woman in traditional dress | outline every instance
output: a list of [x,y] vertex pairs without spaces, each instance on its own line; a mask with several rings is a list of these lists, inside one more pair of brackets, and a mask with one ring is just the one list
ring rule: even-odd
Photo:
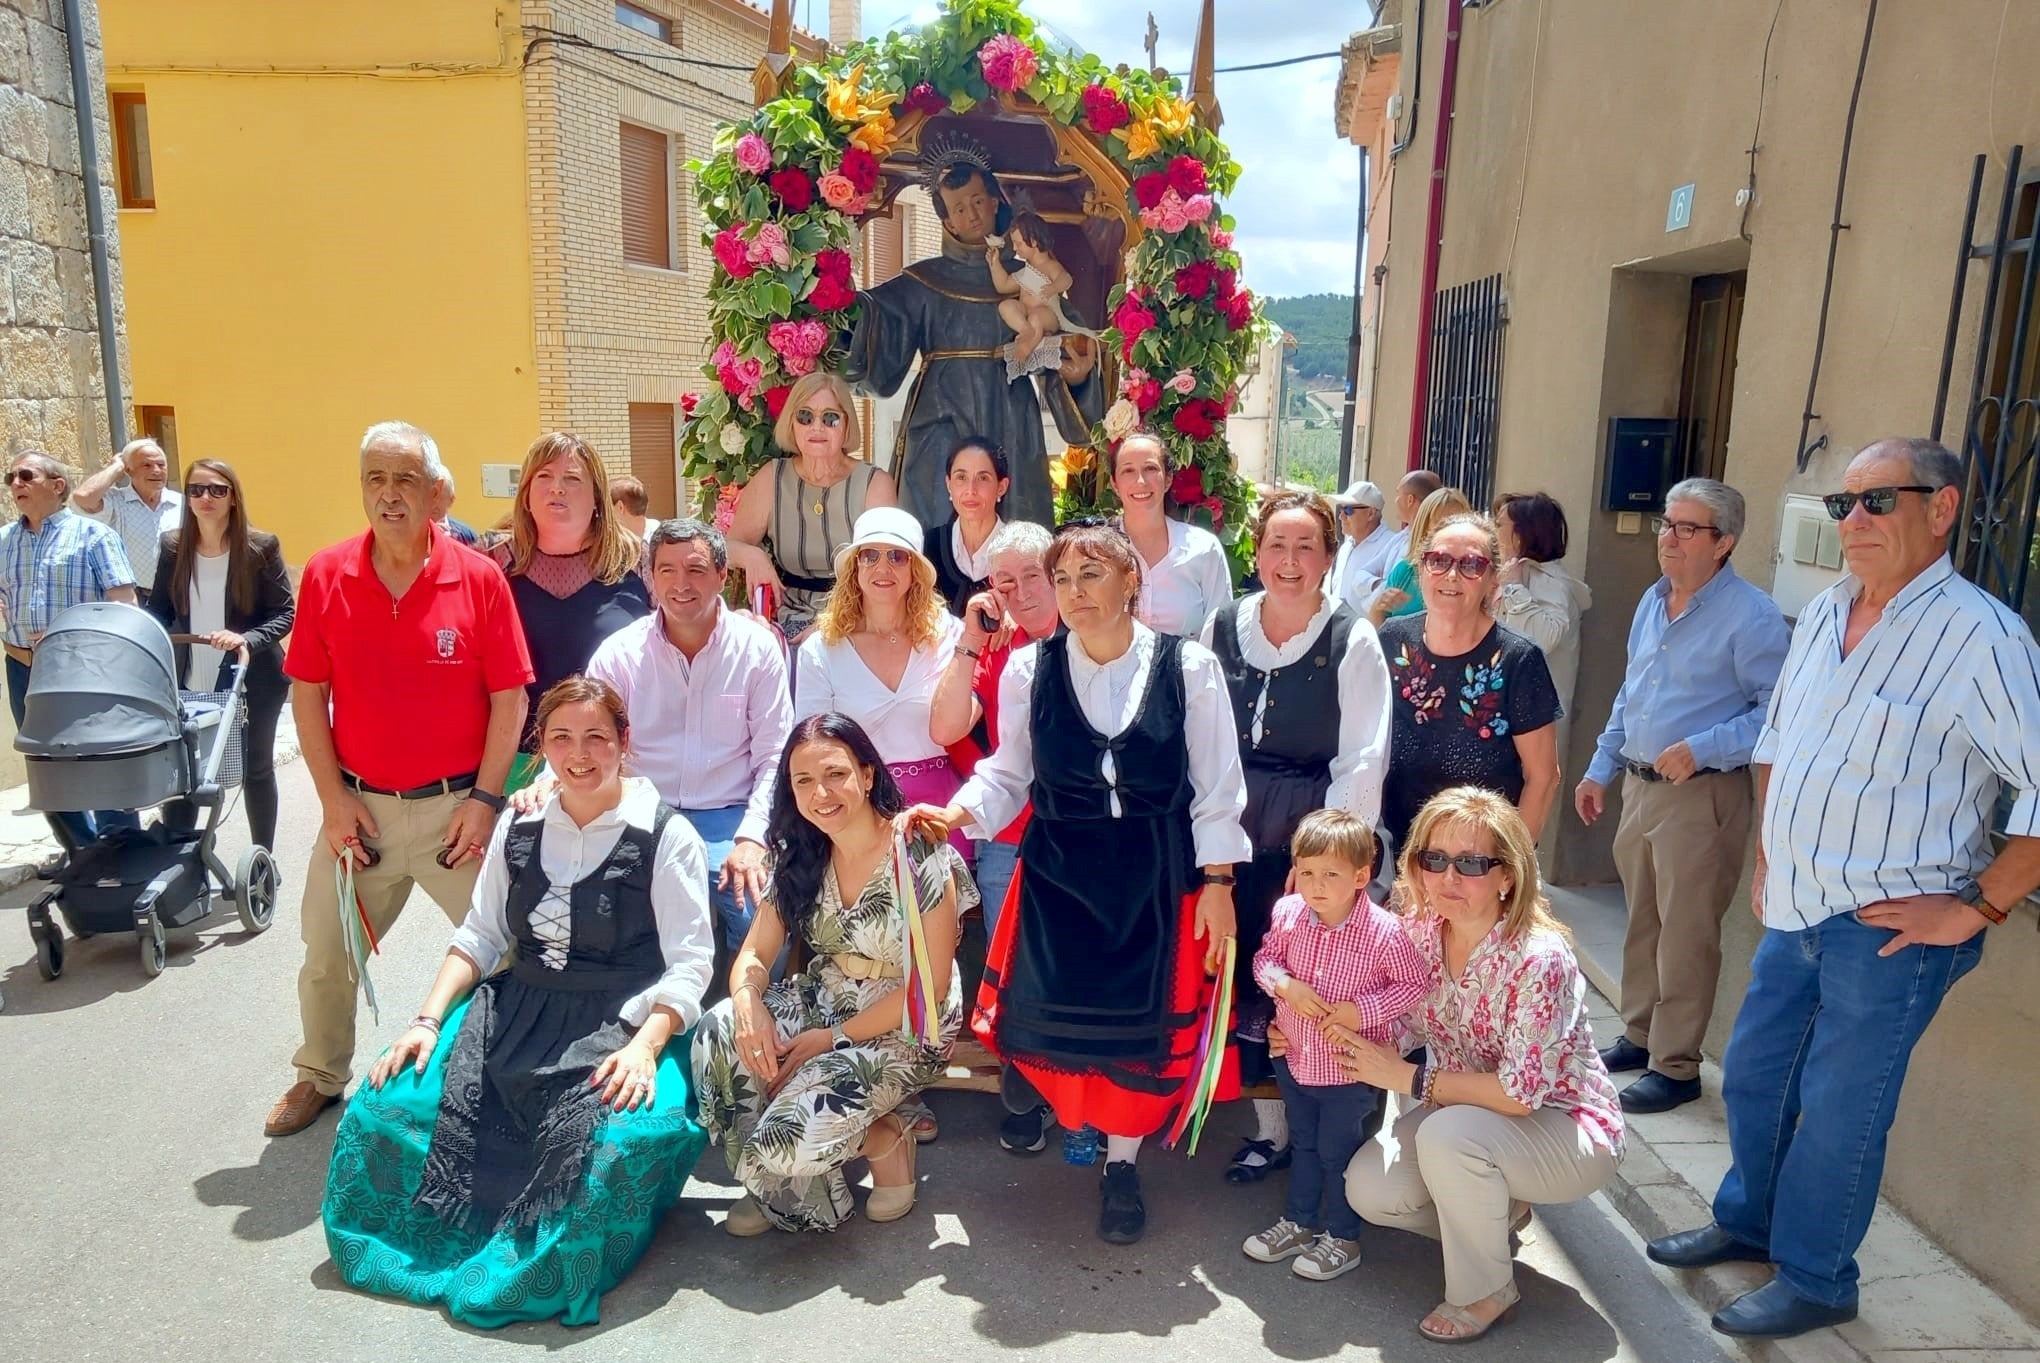
[[1158,633],[1195,637],[1213,611],[1233,599],[1233,573],[1223,545],[1211,532],[1165,514],[1176,471],[1173,454],[1157,435],[1139,430],[1124,438],[1111,456],[1112,486],[1122,508],[1122,526],[1139,556],[1141,572],[1139,620]]
[[1003,449],[983,436],[967,436],[951,452],[945,466],[945,486],[954,514],[948,521],[928,527],[922,550],[935,569],[937,589],[951,613],[961,617],[970,598],[988,588],[991,571],[990,541],[1004,523],[999,510],[1011,484],[1011,469]]
[[1033,817],[1022,838],[1014,911],[1002,915],[990,950],[976,1027],[981,1040],[1009,1066],[1003,1097],[1016,1116],[1048,1107],[1068,1129],[1090,1125],[1108,1136],[1098,1233],[1112,1244],[1139,1240],[1146,1216],[1134,1162],[1143,1138],[1161,1129],[1185,1100],[1209,992],[1205,975],[1218,969],[1234,929],[1233,866],[1252,857],[1239,820],[1247,799],[1225,686],[1216,658],[1199,643],[1154,631],[1135,618],[1141,563],[1125,533],[1110,525],[1078,523],[1058,531],[1045,558],[1068,633],[1039,641],[1015,654],[1000,681],[997,745],[948,808],[917,806],[906,823],[945,830],[965,824],[995,834],[1032,798]]
[[[572,1326],[596,1321],[600,1296],[629,1273],[679,1194],[706,1138],[688,1111],[684,1047],[668,1045],[696,1020],[713,959],[703,842],[646,781],[621,775],[630,735],[621,700],[604,682],[571,677],[541,698],[536,725],[559,787],[538,813],[502,819],[489,847],[468,917],[458,930],[423,1008],[354,1094],[336,1136],[323,1211],[330,1253],[344,1280],[367,1291],[444,1305],[455,1318],[483,1328],[556,1316]],[[492,973],[515,950],[509,970]]]
[[749,586],[770,586],[777,597],[776,623],[791,642],[798,644],[811,628],[837,578],[836,550],[850,539],[856,522],[868,508],[899,505],[893,477],[855,456],[862,440],[850,386],[837,374],[817,370],[794,382],[772,430],[782,456],[755,470],[739,496],[728,532],[730,564],[744,571]]
[[[533,664],[535,680],[527,689],[532,714],[540,699],[560,680],[582,673],[600,642],[653,609],[644,544],[624,528],[616,515],[604,463],[586,442],[567,432],[551,432],[535,441],[524,457],[511,516],[510,538],[488,551],[507,576]],[[506,795],[528,785],[539,769],[537,730],[527,730],[508,781]]]
[[[1381,789],[1387,765],[1391,707],[1388,670],[1373,626],[1323,591],[1339,538],[1331,506],[1316,492],[1280,492],[1262,504],[1255,528],[1256,568],[1264,590],[1216,611],[1203,629],[1202,642],[1216,654],[1226,682],[1244,766],[1247,802],[1244,826],[1254,848],[1253,860],[1241,866],[1236,897],[1239,943],[1235,974],[1236,1051],[1243,1086],[1272,1079],[1265,1040],[1273,1003],[1252,978],[1252,963],[1291,872],[1290,842],[1303,815],[1324,807],[1348,810],[1371,829],[1379,819]],[[1257,1182],[1291,1163],[1287,1124],[1281,1099],[1257,1099],[1257,1130],[1237,1151],[1225,1175],[1231,1183]]]
[[[914,843],[905,850],[927,952],[926,997],[936,1001],[932,1016],[917,1032],[907,993],[924,982],[909,972],[907,906],[902,902],[893,818],[905,807],[902,796],[863,729],[841,714],[822,714],[798,722],[781,757],[768,831],[773,873],[769,912],[758,912],[729,976],[730,997],[709,1012],[694,1040],[693,1063],[703,1120],[747,1192],[724,1221],[730,1234],[836,1229],[855,1211],[844,1167],[860,1157],[869,1162],[873,1185],[864,1213],[873,1221],[898,1220],[915,1205],[915,1143],[896,1108],[940,1076],[962,1020],[961,985],[953,968],[960,896],[967,892],[960,859],[947,844]],[[772,964],[796,938],[811,955],[807,970],[771,984]]]

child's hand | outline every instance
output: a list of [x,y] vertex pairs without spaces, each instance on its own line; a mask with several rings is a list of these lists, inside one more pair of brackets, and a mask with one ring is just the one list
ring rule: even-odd
[[1285,981],[1278,992],[1283,1002],[1306,1019],[1323,1020],[1330,1010],[1323,1000],[1310,985],[1293,977]]
[[1320,1025],[1327,1028],[1334,1026],[1342,1027],[1349,1031],[1358,1032],[1361,1026],[1361,1020],[1357,1004],[1350,1002],[1345,1002],[1328,1008]]

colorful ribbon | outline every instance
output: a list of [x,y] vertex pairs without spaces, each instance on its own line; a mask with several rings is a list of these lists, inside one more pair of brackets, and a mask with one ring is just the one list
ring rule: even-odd
[[367,967],[368,956],[379,952],[379,943],[355,887],[354,878],[356,849],[349,844],[335,861],[334,873],[341,934],[352,976],[356,980],[371,1011],[372,1017],[379,1026],[379,1005]]
[[901,1029],[924,1046],[939,1045],[939,1004],[934,995],[932,971],[916,876],[904,838],[896,834],[893,841],[892,864],[895,898],[902,912],[905,1002]]
[[1224,1035],[1233,1006],[1233,982],[1237,943],[1230,937],[1224,941],[1221,962],[1192,1059],[1182,1103],[1165,1138],[1165,1147],[1172,1149],[1188,1133],[1190,1155],[1194,1155],[1220,1079],[1225,1054]]

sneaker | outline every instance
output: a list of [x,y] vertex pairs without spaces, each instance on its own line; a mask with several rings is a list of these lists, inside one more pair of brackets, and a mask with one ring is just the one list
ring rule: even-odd
[[1145,1230],[1145,1210],[1135,1166],[1131,1161],[1108,1162],[1101,1183],[1101,1209],[1098,1229],[1100,1237],[1109,1243],[1129,1245],[1140,1240]]
[[1329,1281],[1358,1267],[1361,1261],[1359,1241],[1334,1238],[1328,1231],[1318,1235],[1309,1248],[1295,1259],[1291,1266],[1293,1275],[1316,1281]]
[[1049,1132],[1055,1124],[1052,1109],[1045,1104],[1026,1112],[1008,1114],[1001,1123],[999,1140],[1003,1149],[1016,1155],[1029,1156],[1041,1153],[1047,1146]]
[[1311,1247],[1317,1233],[1285,1217],[1269,1228],[1248,1238],[1241,1246],[1242,1252],[1248,1257],[1262,1263],[1275,1263],[1302,1253]]

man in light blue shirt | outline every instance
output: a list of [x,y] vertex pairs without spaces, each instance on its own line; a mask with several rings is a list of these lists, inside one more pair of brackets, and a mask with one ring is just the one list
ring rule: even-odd
[[1626,676],[1585,778],[1575,790],[1575,809],[1588,825],[1601,817],[1606,785],[1624,772],[1622,808],[1614,849],[1629,909],[1621,992],[1625,1035],[1601,1053],[1610,1071],[1644,1070],[1619,1096],[1626,1112],[1663,1112],[1699,1097],[1701,1047],[1717,992],[1721,923],[1738,887],[1750,839],[1754,800],[1748,768],[1791,637],[1782,615],[1770,597],[1740,577],[1728,563],[1745,521],[1741,493],[1712,479],[1689,479],[1672,487],[1657,526],[1657,556],[1665,575],[1640,600],[1630,630]]

